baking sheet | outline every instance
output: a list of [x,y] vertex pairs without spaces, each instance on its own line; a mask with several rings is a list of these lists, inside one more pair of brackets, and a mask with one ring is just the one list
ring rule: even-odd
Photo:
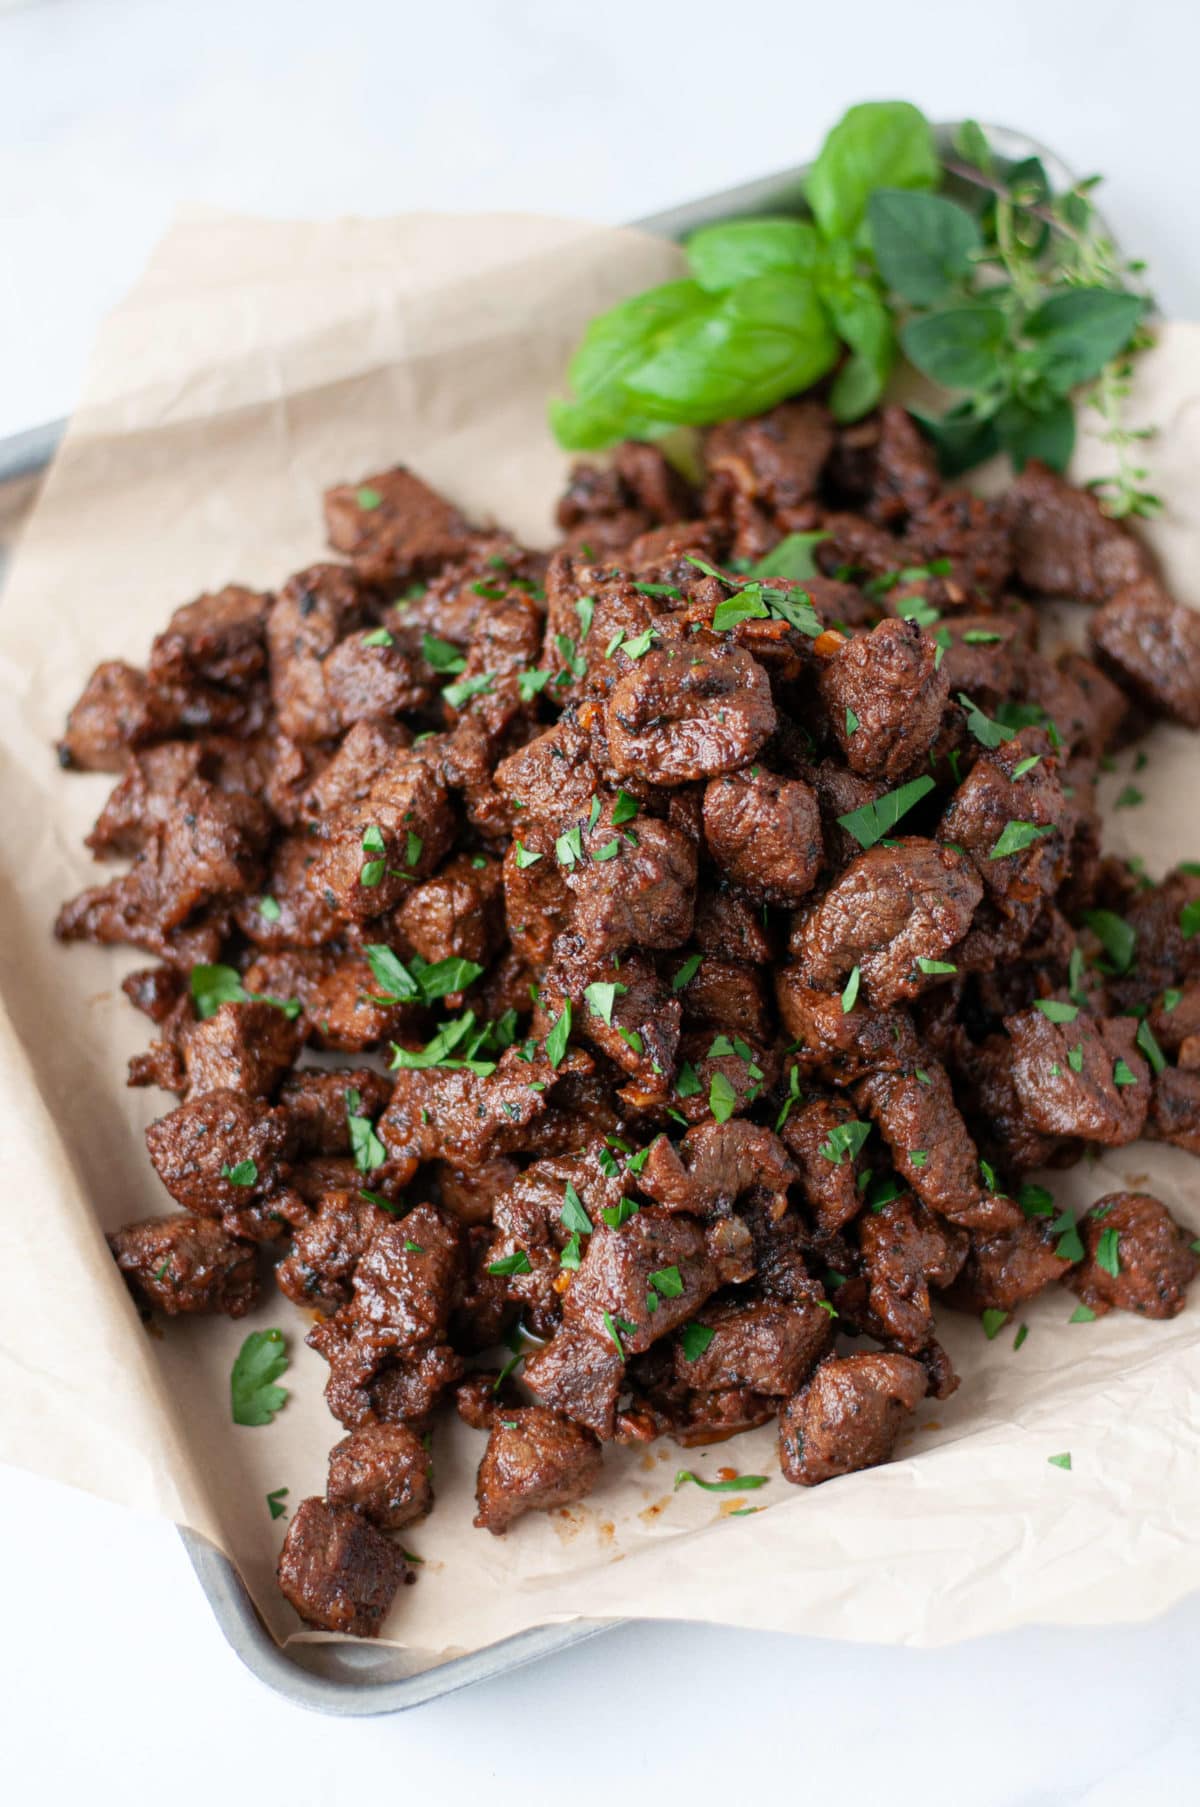
[[[202,217],[182,222],[102,337],[88,390],[13,571],[0,624],[0,815],[5,823],[0,988],[13,1033],[0,1046],[0,1122],[11,1205],[0,1221],[7,1272],[22,1275],[0,1329],[0,1454],[194,1526],[232,1554],[273,1631],[300,1636],[270,1577],[281,1531],[267,1515],[265,1492],[287,1484],[291,1503],[321,1488],[325,1452],[338,1433],[321,1402],[325,1366],[302,1345],[303,1316],[274,1296],[250,1322],[174,1326],[159,1340],[140,1328],[96,1228],[168,1206],[141,1147],[141,1129],[165,1100],[123,1090],[124,1060],[147,1036],[116,987],[137,956],[54,946],[47,932],[58,899],[93,876],[79,845],[108,781],[59,775],[48,748],[68,703],[99,656],[140,658],[171,605],[224,580],[271,584],[320,553],[318,490],[402,457],[470,508],[544,541],[563,463],[543,430],[543,408],[582,321],[617,295],[673,272],[676,253],[645,237],[546,221],[417,219],[311,227]],[[768,1429],[684,1462],[772,1474],[771,1485],[744,1501],[670,1489],[678,1451],[608,1452],[604,1489],[567,1514],[526,1520],[501,1542],[469,1529],[479,1436],[454,1422],[437,1432],[438,1508],[409,1542],[426,1560],[419,1587],[404,1591],[386,1634],[421,1664],[548,1622],[630,1616],[692,1617],[841,1636],[931,1643],[1033,1619],[1096,1622],[1152,1613],[1196,1584],[1199,1446],[1190,1404],[1200,1369],[1200,1330],[1190,1313],[1168,1326],[1114,1320],[1068,1328],[1072,1299],[1062,1293],[1034,1305],[1020,1355],[967,1320],[947,1320],[947,1341],[965,1379],[952,1401],[925,1406],[897,1464],[807,1493],[783,1486]],[[1166,429],[1153,454],[1172,517],[1155,534],[1182,593],[1200,541],[1191,481],[1199,449],[1200,332],[1176,326],[1141,368],[1137,405]],[[1200,848],[1194,740],[1162,729],[1152,737],[1144,808],[1118,816],[1109,841],[1160,866]],[[228,1366],[248,1327],[273,1321],[290,1335],[292,1400],[274,1426],[252,1430],[228,1424]],[[1183,1219],[1200,1228],[1194,1163],[1176,1151],[1138,1148],[1055,1181],[1061,1197],[1081,1203],[1146,1175]],[[1045,1461],[1065,1447],[1075,1456],[1070,1476]]]

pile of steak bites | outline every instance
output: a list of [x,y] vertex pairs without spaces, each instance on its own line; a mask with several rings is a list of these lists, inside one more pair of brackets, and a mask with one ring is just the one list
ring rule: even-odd
[[[268,1262],[283,1293],[318,1314],[308,1340],[329,1363],[328,1405],[348,1433],[330,1457],[328,1492],[294,1512],[279,1567],[283,1592],[310,1624],[370,1635],[408,1571],[392,1532],[430,1506],[429,1429],[444,1404],[489,1435],[478,1473],[478,1526],[499,1534],[524,1512],[571,1504],[601,1484],[603,1446],[661,1437],[701,1446],[778,1416],[783,1475],[805,1486],[886,1460],[916,1403],[958,1384],[934,1330],[933,1300],[997,1324],[1046,1287],[1065,1282],[1084,1313],[1176,1314],[1197,1266],[1189,1236],[1152,1196],[1114,1193],[1077,1221],[1025,1175],[1148,1135],[1200,1152],[1200,876],[1190,867],[1155,883],[1101,852],[1096,773],[1151,715],[1200,726],[1200,619],[1165,594],[1144,547],[1085,493],[1032,463],[998,502],[942,486],[930,451],[899,409],[842,431],[806,399],[708,432],[700,491],[644,444],[573,472],[550,557],[477,527],[402,467],[327,494],[327,531],[340,560],[297,572],[275,596],[232,587],[179,608],[152,646],[147,670],[103,664],[69,716],[62,764],[121,773],[87,844],[129,870],[63,908],[59,937],[133,944],[161,962],[124,982],[158,1035],[129,1076],[183,1100],[147,1131],[150,1158],[180,1212],[118,1230],[113,1253],[144,1308],[247,1313]],[[1091,604],[1088,655],[1040,647],[1038,600]]]

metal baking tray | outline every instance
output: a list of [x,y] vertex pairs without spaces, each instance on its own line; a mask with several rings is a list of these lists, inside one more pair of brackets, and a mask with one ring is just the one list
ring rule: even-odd
[[[363,1642],[298,1644],[282,1650],[263,1625],[232,1562],[205,1539],[183,1527],[179,1534],[221,1629],[237,1656],[265,1686],[304,1707],[335,1716],[365,1716],[403,1711],[550,1656],[614,1628],[619,1621],[584,1621],[539,1627],[416,1673],[405,1651]],[[800,165],[633,222],[642,229],[676,240],[719,220],[795,208],[800,202],[807,165]],[[66,421],[54,421],[0,442],[0,483],[38,471],[49,463],[66,427]],[[984,127],[997,151],[1008,160],[1040,157],[1055,188],[1069,187],[1075,177],[1055,154],[1029,136],[1007,128],[988,125]],[[935,128],[941,149],[948,150],[957,126],[946,123]]]

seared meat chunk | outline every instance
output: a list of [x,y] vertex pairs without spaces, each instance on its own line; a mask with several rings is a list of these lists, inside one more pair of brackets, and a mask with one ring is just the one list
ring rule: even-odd
[[790,1398],[833,1344],[832,1318],[817,1299],[794,1305],[767,1298],[730,1300],[701,1310],[694,1321],[713,1333],[704,1350],[690,1360],[678,1340],[674,1346],[675,1376],[694,1390],[709,1391],[743,1388],[760,1395]]
[[755,418],[726,422],[709,430],[704,437],[704,461],[711,476],[724,479],[741,497],[775,512],[793,510],[812,497],[824,466],[834,447],[834,429],[829,413],[821,403],[810,400],[789,401]]
[[881,621],[871,633],[846,640],[821,667],[820,689],[836,738],[850,769],[865,776],[897,784],[921,766],[938,732],[949,689],[949,675],[938,658],[938,646],[914,621],[892,619]]
[[1194,1154],[1200,1154],[1200,1073],[1193,1069],[1168,1068],[1155,1077],[1149,1120],[1145,1132],[1156,1139],[1170,1143]]
[[291,578],[272,606],[266,626],[271,696],[282,732],[297,743],[327,739],[336,734],[341,724],[338,708],[328,692],[324,663],[343,636],[361,625],[368,596],[352,571],[341,565],[323,564],[310,567]]
[[711,779],[705,790],[703,811],[704,833],[709,853],[731,880],[753,895],[780,906],[795,903],[812,889],[823,857],[820,814],[812,788],[799,779],[784,779],[756,767],[749,771]]
[[472,533],[455,507],[402,465],[370,476],[357,485],[336,485],[326,492],[324,501],[326,526],[331,547],[353,558],[371,581],[391,584],[427,574],[468,549]]
[[332,1069],[308,1068],[291,1073],[280,1090],[279,1103],[289,1114],[302,1152],[329,1155],[349,1154],[352,1148],[351,1115],[374,1120],[388,1103],[392,1087],[383,1076],[370,1068]]
[[949,1079],[943,1066],[930,1058],[927,1066],[873,1074],[858,1083],[855,1094],[860,1107],[875,1120],[891,1151],[896,1170],[920,1200],[941,1216],[967,1228],[1004,1227],[1019,1220],[1018,1210],[1010,1201],[984,1191],[977,1152],[955,1103]]
[[427,1345],[443,1341],[462,1270],[463,1250],[460,1227],[432,1204],[414,1206],[400,1222],[390,1218],[377,1223],[368,1246],[358,1262],[353,1279],[352,1323],[361,1346],[377,1361],[385,1355],[407,1357]]
[[1193,729],[1200,727],[1200,613],[1172,600],[1152,578],[1143,578],[1119,589],[1091,619],[1090,638],[1100,661],[1135,698],[1153,712]]
[[817,1094],[795,1104],[785,1119],[781,1134],[798,1167],[806,1203],[823,1233],[834,1234],[859,1213],[864,1198],[858,1182],[869,1165],[865,1154],[853,1155],[846,1141],[847,1126],[856,1122],[854,1107],[842,1098]]
[[[1142,1131],[1150,1104],[1149,1068],[1135,1046],[1138,1023],[1130,1018],[1095,1018],[1081,1012],[1057,1022],[1037,1008],[1004,1019],[1013,1047],[1012,1074],[1016,1090],[1029,1121],[1043,1134],[1077,1137],[1111,1147],[1135,1141]],[[1063,1015],[1074,1007],[1061,1006]]]
[[145,673],[119,660],[99,664],[69,714],[64,735],[57,749],[61,765],[81,770],[115,772],[121,770],[130,749],[144,745],[170,731],[168,719],[157,697],[151,692]]
[[780,1417],[780,1456],[785,1477],[794,1483],[809,1486],[888,1461],[906,1421],[929,1389],[925,1371],[916,1361],[900,1354],[859,1354],[844,1358],[830,1358],[821,1364],[805,1387],[790,1401]]
[[476,1495],[479,1509],[474,1524],[501,1536],[518,1517],[531,1510],[547,1510],[576,1503],[592,1491],[600,1476],[603,1455],[597,1438],[588,1429],[542,1407],[515,1408],[494,1422],[478,1473]]
[[317,1211],[294,1231],[291,1252],[276,1270],[276,1281],[282,1291],[297,1303],[331,1314],[351,1301],[353,1276],[381,1217],[381,1208],[356,1190],[333,1189],[323,1193]]
[[281,1591],[306,1624],[332,1631],[366,1638],[377,1635],[401,1583],[411,1573],[400,1549],[351,1506],[332,1504],[318,1496],[302,1501],[289,1526],[279,1560],[278,1579]]
[[330,1453],[327,1498],[330,1505],[354,1507],[383,1531],[396,1531],[429,1511],[433,1500],[429,1455],[420,1438],[404,1424],[378,1423],[363,1426],[338,1443]]
[[968,1255],[968,1235],[941,1220],[914,1199],[902,1195],[883,1206],[881,1212],[864,1214],[858,1237],[869,1284],[868,1307],[887,1339],[914,1355],[933,1340],[933,1318],[929,1293],[930,1285],[943,1289],[952,1283]]
[[1071,1274],[1068,1284],[1097,1316],[1115,1307],[1154,1319],[1173,1318],[1184,1308],[1187,1289],[1200,1267],[1190,1232],[1178,1224],[1159,1200],[1145,1193],[1120,1192],[1107,1195],[1093,1206],[1079,1226],[1086,1252],[1084,1260]]
[[820,901],[798,915],[790,946],[809,984],[821,990],[840,990],[858,966],[865,995],[871,1004],[883,1007],[916,995],[929,981],[919,961],[940,962],[966,931],[983,889],[969,862],[954,851],[918,837],[907,837],[891,845],[874,847],[856,857]]
[[688,1130],[676,1146],[665,1135],[655,1139],[637,1180],[641,1190],[666,1209],[706,1217],[725,1217],[736,1203],[754,1201],[778,1217],[787,1209],[789,1186],[799,1177],[778,1137],[765,1127],[736,1118],[724,1123],[709,1121]]
[[751,655],[715,635],[700,632],[684,640],[653,648],[627,670],[614,687],[606,705],[606,725],[611,766],[622,778],[641,778],[660,785],[677,785],[732,772],[753,759],[776,728],[776,715],[766,671]]
[[257,1303],[259,1287],[253,1245],[233,1239],[219,1223],[185,1214],[127,1224],[107,1238],[116,1261],[138,1301],[171,1315],[220,1312],[234,1318],[243,1317]]
[[264,1109],[262,1101],[227,1090],[214,1090],[183,1104],[148,1127],[145,1135],[150,1158],[167,1190],[180,1205],[200,1216],[213,1217],[243,1209],[273,1193],[287,1176],[287,1161],[295,1150],[294,1133],[286,1112],[276,1108]]
[[1078,489],[1037,460],[1030,460],[1012,487],[1008,499],[1012,517],[1012,540],[1017,573],[1022,583],[1037,594],[1099,604],[1148,573],[1150,561],[1140,542],[1122,525],[1104,514],[1097,500],[1085,490]]
[[625,1360],[609,1336],[597,1337],[588,1330],[564,1324],[546,1344],[527,1358],[521,1376],[539,1402],[595,1433],[600,1439],[611,1440],[615,1431],[617,1401],[624,1385]]
[[[574,899],[573,925],[593,955],[619,954],[631,947],[658,949],[680,946],[693,932],[696,855],[694,845],[685,834],[661,821],[649,817],[638,824],[635,843],[599,829],[588,837],[584,858],[569,865],[565,882]],[[611,857],[605,851],[609,846],[617,849]]]
[[189,686],[199,683],[211,683],[242,691],[258,679],[266,666],[265,625],[272,598],[237,586],[228,586],[215,594],[207,594],[174,611],[166,630],[154,639],[147,673],[153,686]]
[[[944,842],[961,847],[969,855],[993,903],[1006,915],[1018,914],[1054,891],[1065,877],[1069,848],[1070,810],[1042,732],[1029,730],[993,751],[982,754],[946,809],[939,833]],[[1018,768],[1037,755],[1037,764],[1017,777]],[[1015,851],[1002,851],[1015,841]]]
[[451,958],[462,958],[485,966],[501,939],[500,907],[502,899],[501,866],[479,856],[459,856],[449,861],[434,877],[410,889],[395,915],[396,927],[407,946],[432,965]]
[[1019,1223],[998,1233],[987,1230],[969,1232],[969,1246],[965,1263],[947,1291],[948,1301],[957,1309],[978,1314],[987,1308],[1009,1313],[1069,1273],[1070,1262],[1056,1253],[1056,1239],[1049,1229],[1048,1220],[1022,1219]]
[[298,1047],[298,1033],[285,1011],[267,1002],[225,1002],[209,1018],[188,1028],[181,1042],[189,1097],[195,1098],[207,1092],[228,1091],[251,1097],[270,1098],[292,1066]]
[[657,1209],[643,1209],[618,1228],[598,1224],[589,1241],[586,1253],[563,1298],[563,1323],[609,1339],[626,1355],[639,1353],[692,1316],[699,1304],[713,1292],[718,1279],[699,1227],[693,1220]]

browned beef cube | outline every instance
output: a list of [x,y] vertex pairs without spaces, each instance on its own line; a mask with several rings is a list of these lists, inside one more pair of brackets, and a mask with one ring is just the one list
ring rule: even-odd
[[266,629],[271,695],[283,733],[299,742],[328,739],[337,733],[340,723],[339,712],[327,689],[324,661],[344,635],[361,625],[367,597],[355,574],[343,566],[320,563],[292,576],[271,607]]
[[681,642],[655,647],[629,666],[613,688],[605,709],[610,761],[618,775],[670,786],[721,775],[749,763],[775,730],[776,718],[766,671],[751,655],[715,635],[700,632]]
[[190,686],[201,681],[241,691],[260,677],[266,666],[265,623],[273,598],[238,586],[228,586],[214,594],[206,594],[174,611],[166,629],[155,638],[148,666],[151,684]]
[[[571,703],[587,696],[607,694],[622,672],[621,662],[605,653],[615,639],[635,642],[672,605],[664,598],[643,593],[631,578],[559,553],[551,560],[546,579],[547,613],[544,628],[544,642],[538,663],[554,672],[552,693],[555,702]],[[564,648],[572,654],[569,665],[564,658]]]
[[1147,1133],[1156,1139],[1170,1143],[1194,1154],[1200,1154],[1200,1071],[1169,1067],[1154,1078],[1150,1117],[1147,1124]]
[[703,953],[726,961],[764,964],[774,958],[772,940],[763,924],[761,911],[747,896],[723,880],[714,887],[702,889],[695,904],[695,944]]
[[791,1397],[833,1343],[832,1318],[816,1299],[794,1306],[770,1298],[728,1301],[702,1309],[695,1321],[714,1333],[703,1352],[689,1360],[681,1343],[674,1344],[674,1370],[678,1379],[698,1391],[714,1391],[743,1388],[762,1396]]
[[322,822],[316,859],[308,873],[308,882],[334,910],[353,921],[366,921],[394,908],[418,880],[432,874],[451,844],[457,827],[447,790],[435,763],[415,750],[396,759],[363,800],[343,806]]
[[573,1000],[574,1020],[582,1037],[626,1073],[646,1105],[664,1094],[675,1071],[681,1013],[680,1000],[665,989],[647,955],[632,953],[616,964],[609,960],[596,961],[580,950],[581,957],[571,958],[568,950],[560,949],[562,956],[547,973],[541,984],[540,1011],[556,1017],[566,996]]
[[1160,998],[1168,988],[1178,989],[1191,978],[1200,975],[1200,934],[1185,935],[1183,925],[1200,899],[1200,873],[1170,872],[1160,885],[1138,890],[1122,911],[1136,938],[1136,959],[1127,973],[1109,978],[1108,995],[1116,1009],[1128,1009]]
[[930,505],[942,487],[933,446],[924,438],[906,409],[898,406],[884,407],[875,423],[862,422],[842,431],[842,443],[874,424],[877,435],[868,472],[866,510],[871,519],[890,527],[901,526],[906,518]]
[[64,736],[57,749],[61,765],[78,769],[115,772],[121,770],[131,749],[163,736],[169,729],[163,708],[149,686],[145,673],[119,660],[99,664],[69,714]]
[[1104,602],[1118,590],[1147,573],[1151,565],[1147,553],[1128,529],[1105,515],[1093,495],[1074,486],[1038,461],[1031,459],[1010,490],[1007,501],[1012,518],[1012,542],[1019,581],[1039,595],[1070,598],[1085,603]]
[[437,1170],[441,1203],[463,1224],[469,1226],[490,1225],[495,1201],[512,1185],[518,1176],[517,1164],[507,1157],[497,1156],[476,1168],[461,1168],[449,1161],[439,1162]]
[[1090,629],[1092,643],[1100,660],[1125,688],[1150,710],[1193,729],[1200,726],[1200,613],[1174,601],[1152,578],[1143,578],[1120,589],[1092,618]]
[[887,1340],[914,1354],[932,1342],[934,1325],[929,1293],[930,1285],[943,1289],[952,1283],[968,1254],[968,1234],[947,1224],[912,1198],[901,1195],[884,1206],[880,1213],[866,1212],[859,1227],[859,1242],[869,1284],[868,1307]]
[[[778,1056],[773,1049],[748,1038],[738,1037],[736,1045],[727,1035],[706,1030],[685,1032],[680,1041],[680,1070],[670,1108],[692,1124],[701,1124],[713,1116],[714,1097],[724,1101],[733,1116],[748,1112],[762,1096],[770,1094],[778,1075]],[[679,1088],[686,1079],[686,1089]]]
[[945,647],[942,669],[946,676],[949,695],[957,697],[961,691],[967,693],[985,713],[992,713],[1012,692],[1015,680],[1015,665],[1024,663],[1025,648],[1021,644],[1020,626],[1016,621],[989,611],[976,614],[955,613],[939,625],[939,633],[943,627],[950,643]]
[[711,856],[730,878],[752,895],[781,906],[797,902],[812,889],[823,857],[820,813],[814,791],[799,779],[784,779],[757,767],[711,780],[704,793],[704,836]]
[[[484,1160],[528,1146],[530,1124],[546,1112],[556,1075],[541,1050],[532,1061],[524,1061],[517,1050],[507,1049],[491,1075],[481,1075],[464,1068],[401,1069],[397,1074],[391,1102],[377,1128],[393,1159],[416,1161],[435,1158],[447,1146],[464,1167],[478,1167]],[[559,1069],[563,1075],[588,1058],[572,1051]]]
[[873,1117],[890,1149],[897,1172],[923,1203],[941,1216],[967,1228],[1004,1227],[1019,1220],[1018,1208],[1007,1199],[987,1193],[983,1187],[978,1154],[957,1108],[946,1071],[938,1061],[931,1060],[908,1071],[878,1072],[859,1082],[854,1095],[861,1110]]
[[429,1511],[433,1500],[429,1455],[419,1436],[403,1424],[376,1423],[363,1426],[336,1445],[330,1454],[327,1496],[330,1505],[356,1508],[383,1531],[396,1531]]
[[1046,663],[1035,654],[1026,654],[1021,661],[1022,693],[1027,699],[1040,703],[1067,745],[1098,758],[1114,743],[1129,713],[1129,699],[1121,688],[1102,669],[1077,651],[1061,653],[1050,671],[1055,674],[1053,682],[1046,681]]
[[864,1200],[858,1181],[871,1163],[862,1151],[856,1156],[847,1151],[837,1161],[826,1151],[840,1152],[837,1133],[856,1120],[854,1107],[845,1097],[818,1095],[806,1097],[791,1108],[782,1129],[782,1138],[797,1163],[806,1203],[823,1233],[834,1234],[858,1214]]
[[1023,1219],[1019,1224],[998,1234],[971,1231],[967,1260],[948,1291],[948,1302],[958,1309],[976,1314],[988,1309],[1010,1312],[1068,1274],[1071,1263],[1055,1253],[1056,1241],[1044,1220]]
[[329,963],[312,984],[305,1002],[305,1017],[319,1047],[357,1054],[394,1037],[411,1033],[415,1007],[410,1003],[391,1003],[382,995],[368,960],[361,956],[348,956]]
[[746,499],[774,510],[791,510],[809,499],[815,492],[821,472],[834,447],[834,428],[827,409],[819,402],[804,400],[784,403],[769,412],[752,419],[723,422],[705,434],[704,457],[708,472],[724,478]]
[[289,1114],[302,1152],[335,1155],[351,1153],[352,1145],[349,1119],[352,1114],[374,1120],[388,1104],[392,1086],[384,1076],[369,1068],[333,1069],[310,1068],[289,1074],[279,1094],[279,1103]]
[[941,962],[966,931],[983,889],[969,861],[938,843],[908,836],[891,846],[878,845],[859,855],[819,901],[798,915],[790,946],[810,985],[828,991],[841,990],[857,965],[866,999],[875,1006],[886,1006],[914,996],[938,976],[923,972],[919,960]]
[[1079,1225],[1086,1252],[1083,1262],[1072,1272],[1068,1284],[1096,1315],[1102,1315],[1114,1307],[1154,1319],[1174,1318],[1184,1307],[1187,1289],[1199,1269],[1191,1232],[1177,1224],[1161,1201],[1145,1193],[1119,1192],[1107,1195],[1094,1205]]
[[928,1390],[926,1371],[914,1360],[899,1354],[860,1354],[845,1358],[830,1358],[820,1365],[806,1386],[787,1405],[780,1417],[780,1455],[785,1478],[806,1487],[888,1461],[905,1422]]
[[[608,1336],[626,1355],[638,1353],[691,1317],[718,1282],[700,1227],[691,1219],[656,1209],[643,1209],[618,1228],[598,1224],[563,1300],[563,1323],[588,1330],[597,1337]],[[654,1283],[654,1275],[668,1276],[659,1289]]]
[[342,1310],[333,1318],[321,1320],[305,1339],[330,1365],[330,1376],[324,1393],[330,1412],[349,1430],[370,1422],[406,1424],[421,1436],[429,1429],[444,1392],[462,1377],[464,1364],[455,1350],[447,1344],[433,1344],[404,1359],[380,1358],[370,1339],[357,1336],[352,1311]]
[[361,1195],[361,1189],[336,1189],[323,1193],[317,1211],[294,1231],[291,1252],[275,1271],[279,1288],[295,1302],[331,1314],[351,1300],[353,1276],[381,1218],[381,1207]]
[[544,1405],[591,1430],[604,1441],[614,1436],[617,1403],[624,1384],[625,1362],[609,1336],[598,1338],[586,1329],[563,1325],[545,1345],[527,1358],[522,1371],[522,1380]]
[[776,994],[782,1023],[798,1048],[794,1057],[802,1070],[825,1074],[843,1084],[877,1069],[911,1065],[918,1057],[918,1044],[910,1016],[903,1009],[875,1010],[858,1001],[853,1011],[843,1011],[840,993],[812,987],[802,966],[785,966],[776,976]]
[[98,858],[131,857],[147,844],[157,826],[164,825],[185,806],[181,800],[193,781],[204,781],[223,791],[255,794],[263,788],[265,769],[261,751],[255,744],[212,736],[190,741],[168,740],[129,755],[122,778],[110,795],[85,843]]
[[410,889],[396,913],[395,925],[404,943],[431,964],[458,956],[486,966],[503,935],[502,906],[502,869],[498,862],[480,856],[457,855],[432,878]]
[[1060,1139],[1039,1132],[1030,1121],[1013,1078],[1013,1045],[1007,1036],[996,1033],[973,1045],[964,1038],[955,1044],[954,1063],[965,1114],[986,1153],[1005,1172],[1018,1176],[1046,1164],[1061,1146]]
[[1138,1025],[1133,1018],[1095,1018],[1081,1012],[1065,1021],[1054,1021],[1037,1008],[1004,1019],[1013,1047],[1012,1074],[1017,1093],[1032,1125],[1043,1134],[1080,1138],[1110,1146],[1121,1146],[1138,1139],[1150,1105],[1149,1068],[1134,1044]]
[[799,1176],[779,1138],[765,1127],[736,1118],[724,1123],[706,1122],[688,1130],[677,1146],[662,1135],[655,1140],[637,1179],[641,1190],[666,1209],[706,1217],[725,1217],[737,1201],[754,1201],[779,1217],[787,1208],[788,1188]]
[[574,1207],[566,1205],[569,1186],[593,1229],[603,1224],[602,1210],[617,1211],[623,1191],[620,1176],[607,1177],[593,1156],[565,1155],[534,1162],[494,1202],[495,1236],[489,1250],[489,1263],[517,1263],[516,1270],[503,1277],[509,1299],[520,1303],[534,1332],[547,1335],[556,1328],[560,1312],[560,1299],[566,1272],[560,1265],[560,1257],[576,1229],[586,1236]]
[[[928,566],[946,558],[951,562],[951,572],[926,591],[935,606],[973,604],[989,601],[1000,594],[1012,569],[1013,555],[1005,503],[985,500],[964,490],[955,489],[946,491],[913,513],[902,544],[902,556],[892,562],[906,568]],[[900,596],[902,585],[889,594],[889,602]]]
[[232,1239],[218,1223],[184,1214],[127,1224],[108,1238],[114,1257],[138,1299],[171,1315],[222,1312],[234,1318],[244,1316],[257,1302],[259,1289],[254,1246]]
[[296,1057],[298,1042],[297,1030],[284,1011],[266,1002],[230,1002],[223,1003],[211,1017],[188,1028],[183,1038],[182,1047],[189,1097],[216,1091],[231,1091],[248,1097],[271,1098]]
[[468,549],[472,532],[458,510],[404,466],[398,466],[367,477],[358,485],[337,485],[326,492],[324,502],[326,527],[331,547],[352,557],[374,582],[394,583],[429,574]]
[[168,1192],[184,1207],[200,1216],[215,1217],[250,1206],[277,1190],[287,1174],[287,1161],[295,1150],[294,1133],[285,1111],[263,1108],[261,1101],[229,1091],[212,1091],[182,1105],[148,1127],[145,1138],[152,1162]]
[[379,641],[377,634],[364,629],[345,635],[325,658],[322,668],[325,692],[340,728],[347,729],[361,722],[386,723],[398,713],[423,708],[435,693],[431,672],[421,655],[419,642],[394,632],[388,642]]
[[[1005,914],[1014,914],[1056,890],[1066,874],[1072,813],[1055,770],[1048,743],[1041,730],[1028,730],[997,749],[982,754],[946,809],[939,832],[943,841],[962,847],[971,858],[993,902]],[[1012,823],[1037,832],[1013,853],[995,853],[1006,831]],[[1020,764],[1037,754],[1039,763],[1019,777],[1015,775]]]
[[235,919],[244,936],[259,947],[272,950],[295,949],[324,946],[336,938],[344,923],[325,895],[312,886],[309,876],[320,849],[308,833],[282,836],[274,848],[270,865],[264,875],[262,895],[244,900],[235,908]]
[[329,1631],[364,1637],[377,1636],[399,1586],[410,1572],[400,1549],[350,1506],[332,1504],[315,1496],[300,1503],[286,1534],[277,1570],[280,1589],[305,1623]]
[[592,1432],[552,1411],[539,1407],[517,1408],[495,1420],[478,1473],[476,1493],[479,1510],[474,1524],[501,1536],[517,1518],[531,1510],[547,1510],[576,1503],[590,1493],[598,1481],[602,1466],[601,1446]]
[[921,767],[938,731],[949,690],[949,675],[938,658],[938,646],[914,621],[890,619],[880,622],[871,633],[845,640],[820,668],[820,689],[834,735],[852,771],[895,785]]
[[443,1341],[462,1274],[464,1253],[460,1227],[434,1205],[418,1205],[400,1221],[385,1219],[376,1224],[371,1240],[354,1270],[352,1315],[365,1344],[378,1355],[409,1356],[424,1345]]
[[705,954],[696,966],[687,949],[670,954],[659,966],[670,981],[673,992],[681,1001],[684,1024],[689,1028],[709,1027],[761,1043],[771,1039],[772,1015],[763,976],[757,968],[741,961],[731,961]]
[[365,797],[379,778],[411,743],[412,737],[408,729],[397,722],[361,721],[351,727],[331,757],[325,758],[310,774],[301,798],[300,812],[305,818],[317,820]]
[[[638,819],[636,844],[600,826],[583,838],[584,857],[567,866],[566,883],[575,900],[573,926],[586,943],[590,953],[599,957],[637,947],[654,949],[676,947],[687,941],[693,930],[696,877],[696,850],[690,838],[666,823],[650,817]],[[609,846],[616,846],[616,854],[599,859],[595,856]]]

